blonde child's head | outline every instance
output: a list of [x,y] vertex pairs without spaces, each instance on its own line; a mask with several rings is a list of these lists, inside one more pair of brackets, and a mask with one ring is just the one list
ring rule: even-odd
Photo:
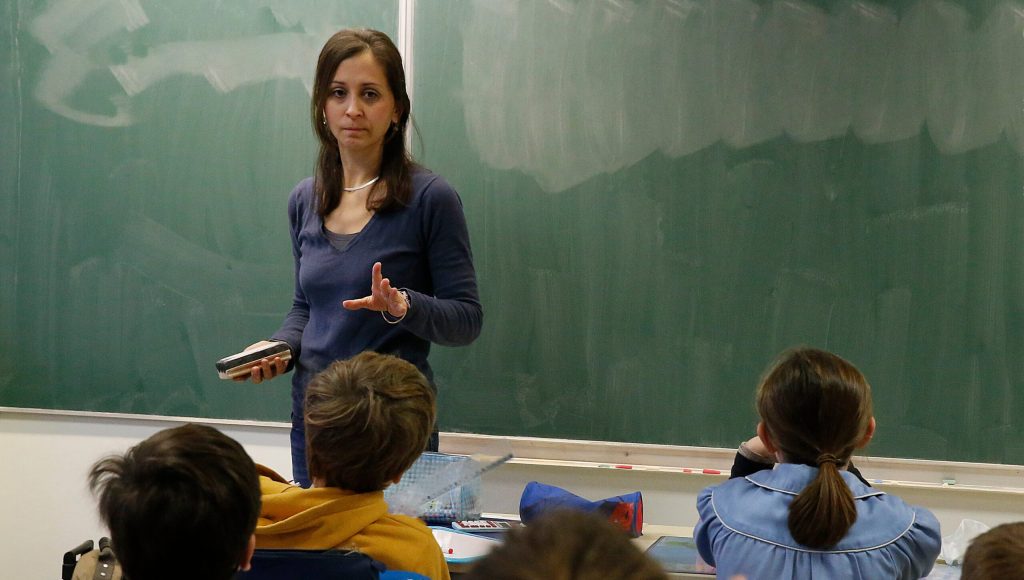
[[307,455],[310,477],[319,485],[335,487],[357,492],[379,491],[400,477],[424,450],[435,422],[435,394],[428,381],[414,365],[397,357],[365,351],[351,359],[335,362],[313,378],[308,385],[305,400],[305,420]]
[[509,532],[503,544],[473,566],[470,578],[492,580],[604,580],[610,578],[625,580],[661,580],[668,578],[661,567],[638,549],[621,530],[604,519],[593,514],[574,510],[561,510],[545,514],[522,529]]
[[961,578],[965,580],[1024,580],[1024,521],[999,525],[975,538],[970,544],[964,556]]

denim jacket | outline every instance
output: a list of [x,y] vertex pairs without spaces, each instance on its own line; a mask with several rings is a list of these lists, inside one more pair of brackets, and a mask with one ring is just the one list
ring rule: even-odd
[[795,496],[817,476],[817,468],[804,465],[783,463],[775,467],[704,489],[698,496],[697,507],[700,519],[694,531],[695,542],[702,558],[708,563],[716,566],[719,577],[728,578],[735,574],[744,574],[749,580],[786,578],[887,579],[916,579],[926,576],[931,570],[941,549],[940,525],[934,515],[926,509],[908,505],[900,499],[866,485],[848,472],[840,473],[854,496],[857,513],[856,522],[838,544],[828,549],[812,549],[797,543],[787,528],[788,509]]

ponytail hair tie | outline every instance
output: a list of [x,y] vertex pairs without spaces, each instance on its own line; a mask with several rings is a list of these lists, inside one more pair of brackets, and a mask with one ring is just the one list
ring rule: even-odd
[[834,454],[828,453],[823,453],[817,457],[816,462],[817,465],[820,466],[825,463],[831,463],[838,466],[841,462],[839,460]]

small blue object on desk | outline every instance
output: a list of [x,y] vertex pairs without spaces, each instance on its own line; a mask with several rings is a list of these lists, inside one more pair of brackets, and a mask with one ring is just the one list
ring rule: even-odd
[[646,554],[658,562],[667,573],[691,573],[715,575],[715,568],[705,563],[700,557],[692,537],[662,536],[647,549]]

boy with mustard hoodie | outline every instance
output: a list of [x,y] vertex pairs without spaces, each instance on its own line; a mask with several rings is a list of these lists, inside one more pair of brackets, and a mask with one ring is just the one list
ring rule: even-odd
[[382,489],[397,482],[425,448],[435,420],[435,397],[431,386],[414,365],[396,357],[366,351],[350,359],[333,363],[308,383],[305,399],[307,458],[313,487],[306,489],[292,485],[268,468],[259,465],[262,507],[255,534],[257,548],[292,549],[342,549],[362,552],[385,564],[390,569],[414,572],[439,580],[451,577],[440,549],[424,522],[408,516],[388,514]]

